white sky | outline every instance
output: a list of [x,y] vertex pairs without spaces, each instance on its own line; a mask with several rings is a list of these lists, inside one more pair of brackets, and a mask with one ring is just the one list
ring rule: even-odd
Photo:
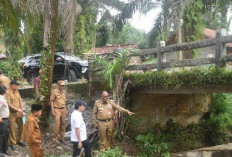
[[156,18],[161,10],[161,8],[157,8],[155,9],[154,9],[150,11],[145,15],[144,14],[140,14],[138,11],[133,15],[132,19],[129,20],[129,23],[133,26],[138,29],[143,30],[147,33],[153,28],[154,24],[154,22]]

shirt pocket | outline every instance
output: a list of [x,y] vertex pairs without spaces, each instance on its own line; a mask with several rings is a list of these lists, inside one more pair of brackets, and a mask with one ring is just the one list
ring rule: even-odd
[[99,112],[102,113],[104,109],[103,106],[99,106],[98,109]]

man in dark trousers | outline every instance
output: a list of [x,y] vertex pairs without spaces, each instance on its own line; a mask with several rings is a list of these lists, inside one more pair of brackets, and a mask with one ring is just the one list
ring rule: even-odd
[[85,157],[91,157],[91,144],[89,140],[87,138],[86,126],[82,116],[82,112],[84,111],[86,107],[86,103],[78,99],[74,107],[75,110],[72,112],[71,119],[71,140],[73,143],[73,157],[77,157],[81,154],[80,153],[83,146],[85,150]]
[[5,97],[6,91],[6,87],[2,85],[0,85],[0,157],[4,157],[3,153],[9,156],[10,156],[10,153],[8,151],[8,145],[9,129],[9,120],[8,122],[9,114],[9,108]]

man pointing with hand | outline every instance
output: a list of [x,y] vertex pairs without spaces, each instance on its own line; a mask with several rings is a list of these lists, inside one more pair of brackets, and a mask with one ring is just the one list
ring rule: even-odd
[[120,106],[115,104],[114,101],[110,100],[109,101],[109,96],[108,92],[104,91],[103,91],[101,95],[101,100],[96,101],[94,105],[93,112],[93,121],[96,128],[98,128],[99,132],[99,141],[100,151],[104,152],[102,151],[108,150],[111,148],[110,144],[112,143],[112,139],[114,128],[114,115],[115,110],[119,110],[121,112],[125,112],[129,114],[129,115],[133,115],[134,113],[121,107]]

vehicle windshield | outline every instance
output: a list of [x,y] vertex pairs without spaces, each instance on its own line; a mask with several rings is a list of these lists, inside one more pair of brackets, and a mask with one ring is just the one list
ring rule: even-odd
[[81,61],[81,59],[80,58],[73,55],[61,55],[65,60],[76,61]]
[[34,56],[28,57],[25,63],[36,63],[40,62],[40,60],[41,56],[39,55]]

